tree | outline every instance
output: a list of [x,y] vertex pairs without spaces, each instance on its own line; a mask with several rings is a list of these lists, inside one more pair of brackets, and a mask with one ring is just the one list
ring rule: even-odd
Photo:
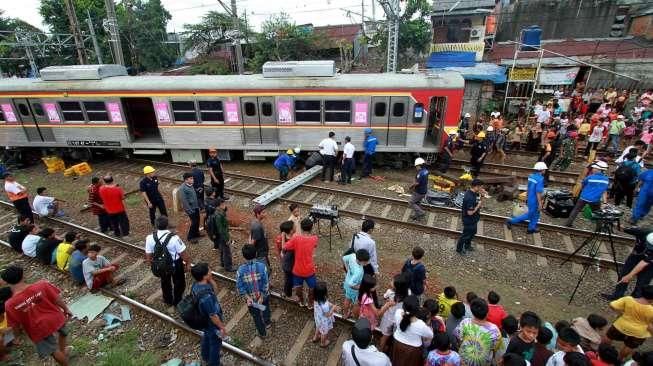
[[[9,73],[17,75],[27,71],[29,67],[24,50],[20,48],[8,45],[2,43],[14,43],[16,39],[13,33],[0,33],[0,58],[10,58],[6,60],[0,60],[0,69],[4,73]],[[29,31],[40,32],[40,30],[28,23],[16,18],[6,17],[2,16],[4,11],[0,10],[0,30],[12,32],[18,29]]]
[[[184,33],[186,37],[185,45],[189,48],[197,51],[202,55],[207,56],[220,49],[223,44],[232,44],[233,38],[231,32],[233,21],[229,15],[215,11],[210,11],[196,24],[184,24]],[[242,37],[246,40],[251,31],[248,24],[244,21],[241,21],[239,30]]]
[[[420,54],[428,51],[432,38],[431,32],[432,28],[429,16],[431,10],[431,6],[428,0],[407,0],[403,14],[400,15],[400,21],[398,45],[398,54],[416,53]],[[373,41],[374,43],[378,44],[381,49],[387,50],[387,26],[384,24],[379,27]],[[401,64],[401,56],[399,60]],[[406,60],[410,64],[410,60]]]
[[260,70],[263,64],[268,61],[303,60],[310,59],[314,57],[316,53],[315,47],[316,43],[316,38],[312,31],[296,25],[287,14],[283,13],[273,15],[264,22],[261,27],[261,32],[256,35],[256,41],[252,46],[253,52],[253,56],[249,61],[250,68]]

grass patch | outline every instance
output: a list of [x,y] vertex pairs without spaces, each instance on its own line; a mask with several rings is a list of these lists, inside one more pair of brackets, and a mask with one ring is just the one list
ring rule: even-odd
[[139,334],[136,330],[130,330],[118,337],[112,338],[106,343],[102,345],[101,350],[104,354],[97,364],[101,366],[156,366],[160,364],[159,359],[153,354],[140,351],[137,346]]
[[139,193],[133,193],[131,194],[126,196],[124,201],[126,206],[133,207],[144,205],[142,195]]
[[88,337],[82,337],[78,338],[74,338],[71,345],[75,348],[75,353],[79,355],[83,355],[87,354],[90,349],[92,348],[91,339]]

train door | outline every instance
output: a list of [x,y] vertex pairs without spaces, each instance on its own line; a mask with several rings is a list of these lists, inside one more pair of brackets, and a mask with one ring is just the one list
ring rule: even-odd
[[151,99],[146,97],[135,97],[133,98],[121,98],[121,102],[124,110],[129,135],[132,142],[161,143],[162,141],[153,104]]
[[433,143],[437,146],[439,146],[439,141],[444,138],[443,134],[445,125],[444,122],[446,107],[446,97],[432,97],[429,104],[428,125],[426,129],[425,142]]
[[243,120],[243,126],[245,139],[245,143],[249,145],[274,144],[278,144],[278,131],[276,127],[276,123],[274,101],[274,97],[240,97]]
[[13,99],[13,101],[28,141],[54,141],[54,137],[51,128],[44,127],[40,128],[37,122],[46,122],[42,106],[39,102],[31,101],[31,102],[27,99],[22,98],[18,99]]
[[389,125],[388,138],[388,145],[395,146],[406,146],[406,128],[409,111],[409,97],[390,97]]
[[373,131],[378,140],[378,145],[387,145],[388,143],[389,105],[390,101],[390,97],[380,97],[374,96],[372,99],[372,111],[370,120]]

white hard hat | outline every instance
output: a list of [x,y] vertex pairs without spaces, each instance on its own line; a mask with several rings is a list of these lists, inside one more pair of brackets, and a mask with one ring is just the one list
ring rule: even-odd
[[295,153],[299,154],[301,150],[300,147],[296,147],[293,149]]
[[601,170],[606,170],[608,169],[608,165],[606,162],[599,160],[597,161],[596,161],[590,166],[593,168],[595,168]]
[[542,162],[536,162],[533,168],[535,170],[541,171],[542,170],[547,170],[548,168],[546,164],[547,163]]
[[487,129],[488,133],[489,132],[495,131],[494,130],[493,126],[488,126]]
[[464,118],[470,118],[471,117],[470,113],[465,113]]
[[423,158],[419,157],[415,160],[414,165],[416,166],[420,166],[425,164],[425,160]]

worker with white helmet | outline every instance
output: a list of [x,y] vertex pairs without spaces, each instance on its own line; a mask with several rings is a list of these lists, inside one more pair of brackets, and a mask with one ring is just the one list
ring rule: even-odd
[[143,168],[143,172],[145,176],[140,182],[139,187],[141,194],[148,209],[151,225],[154,226],[156,209],[159,208],[159,214],[162,216],[167,216],[167,212],[164,200],[158,188],[159,184],[158,178],[156,177],[155,172],[156,171],[153,167],[148,165]]
[[424,159],[418,156],[414,163],[417,172],[414,183],[411,186],[412,193],[410,201],[410,207],[414,210],[410,218],[414,220],[420,220],[425,217],[425,213],[419,204],[425,197],[428,190],[428,179],[429,171],[425,168],[426,163]]
[[462,118],[460,124],[459,122],[458,130],[460,138],[465,139],[467,132],[469,129],[471,116],[470,113],[465,113],[463,118]]
[[574,219],[575,219],[579,212],[581,212],[586,205],[590,205],[593,211],[600,209],[602,203],[607,203],[607,193],[609,185],[609,178],[605,173],[608,169],[608,164],[603,161],[597,160],[590,165],[590,174],[583,179],[582,184],[582,189],[579,197],[570,215],[565,224],[566,227],[572,227]]
[[540,212],[543,208],[543,202],[542,195],[544,191],[544,179],[543,172],[547,170],[547,165],[543,162],[537,162],[533,168],[536,171],[529,175],[527,189],[527,203],[528,211],[520,216],[514,217],[506,221],[506,226],[510,229],[512,225],[528,220],[529,222],[527,232],[530,234],[538,232],[537,227],[540,216]]

